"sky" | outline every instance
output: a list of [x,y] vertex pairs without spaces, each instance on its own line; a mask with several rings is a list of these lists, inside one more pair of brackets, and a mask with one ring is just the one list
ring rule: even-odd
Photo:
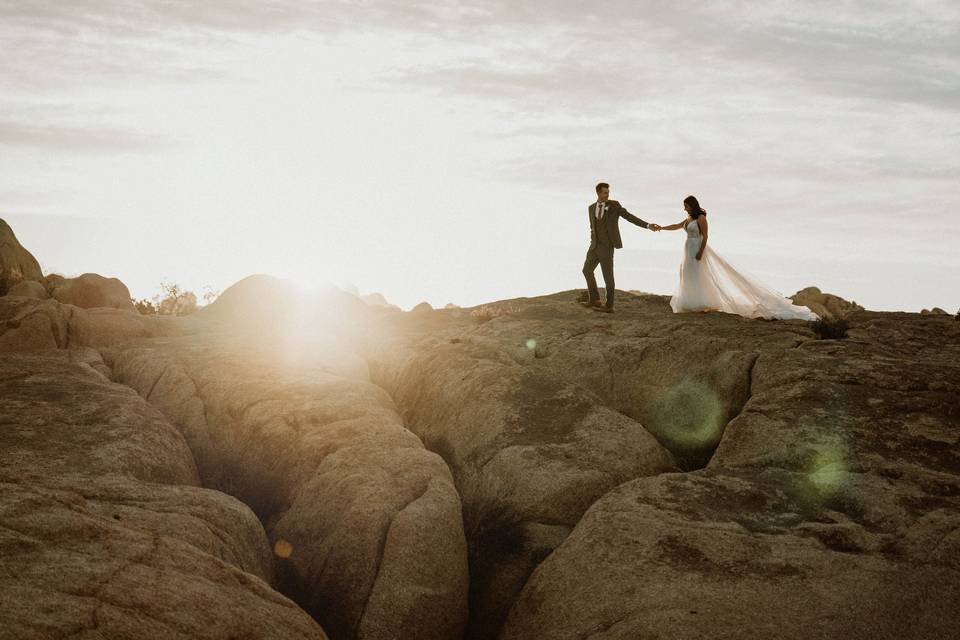
[[[709,213],[711,247],[742,271],[787,295],[811,284],[879,311],[960,307],[960,7],[955,0],[756,2],[612,1],[475,2],[238,0],[231,2],[0,1],[0,214],[46,270],[71,276],[90,271],[122,279],[137,299],[159,294],[161,282],[176,282],[198,294],[221,290],[251,273],[270,273],[314,288],[330,283],[362,293],[379,292],[406,309],[421,301],[465,306],[584,287],[581,269],[589,238],[586,210],[598,181],[611,183],[611,196],[644,220],[666,225],[683,219],[682,198],[693,193]],[[624,246],[615,256],[617,288],[671,295],[677,284],[683,232],[656,234],[621,221]]]

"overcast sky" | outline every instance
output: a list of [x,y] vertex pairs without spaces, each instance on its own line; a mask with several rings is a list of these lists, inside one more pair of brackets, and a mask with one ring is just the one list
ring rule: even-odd
[[[123,279],[136,297],[152,297],[166,279],[203,293],[259,272],[383,293],[406,308],[422,300],[463,305],[583,287],[580,270],[588,241],[586,209],[598,180],[612,183],[612,197],[645,220],[668,224],[682,219],[682,198],[693,193],[710,213],[712,246],[736,266],[787,295],[812,284],[875,309],[960,307],[960,4],[954,0],[883,2],[572,2],[243,1],[229,2],[0,2],[0,213],[46,270],[72,275],[90,271]],[[652,233],[623,223],[625,249],[617,253],[617,288],[672,294],[682,251],[681,233]]]

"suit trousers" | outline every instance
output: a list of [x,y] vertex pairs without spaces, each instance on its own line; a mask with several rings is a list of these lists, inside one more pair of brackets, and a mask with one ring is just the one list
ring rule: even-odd
[[599,293],[594,273],[598,264],[600,264],[606,290],[606,307],[613,307],[615,286],[613,261],[615,248],[610,245],[598,244],[588,249],[582,271],[587,283],[590,302],[599,301]]

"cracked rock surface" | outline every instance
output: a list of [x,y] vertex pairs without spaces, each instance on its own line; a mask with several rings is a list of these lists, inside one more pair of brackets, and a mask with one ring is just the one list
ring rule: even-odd
[[132,343],[104,350],[116,379],[134,388],[179,427],[195,456],[203,484],[238,497],[255,510],[264,523],[273,545],[287,550],[278,559],[278,587],[310,612],[332,638],[460,638],[466,620],[467,568],[459,498],[447,465],[405,428],[388,394],[368,381],[352,356],[332,358],[321,354],[292,364],[273,351],[249,348],[249,336],[200,334],[193,336]]
[[[950,637],[958,621],[953,604],[960,599],[960,325],[951,318],[855,311],[847,340],[816,340],[805,322],[749,320],[725,314],[672,314],[663,296],[622,295],[615,315],[596,314],[575,304],[576,291],[497,303],[478,314],[457,310],[387,316],[394,328],[388,343],[370,350],[373,378],[392,393],[409,426],[431,448],[443,452],[457,478],[479,475],[512,479],[502,498],[526,535],[520,549],[494,550],[480,566],[493,576],[472,583],[470,632],[473,637],[528,638]],[[502,520],[483,495],[464,494],[464,511],[476,508]]]
[[238,638],[326,638],[320,627],[296,605],[269,587],[273,569],[266,537],[255,515],[235,498],[199,487],[194,461],[182,436],[162,414],[127,387],[108,381],[101,372],[105,365],[92,350],[58,350],[0,354],[0,616],[0,638]]
[[[281,637],[323,637],[307,611],[332,638],[895,638],[954,638],[960,580],[960,324],[950,317],[852,310],[847,340],[817,340],[805,322],[749,320],[723,314],[672,314],[664,296],[621,294],[616,315],[598,314],[575,304],[576,292],[499,302],[477,309],[367,310],[335,297],[310,310],[290,303],[302,295],[255,276],[236,285],[198,317],[161,319],[24,298],[0,298],[0,347],[4,449],[23,464],[4,467],[3,536],[2,615],[27,637],[97,634],[102,625],[132,625],[160,621],[173,637],[206,637],[189,626],[203,592],[180,587],[178,581],[203,580],[230,602],[217,604],[241,625],[244,611],[256,612]],[[164,581],[149,606],[138,601],[137,579],[153,569]],[[56,597],[41,616],[23,604]],[[71,586],[64,596],[51,586],[62,572]],[[69,556],[77,551],[101,559],[87,566]]]

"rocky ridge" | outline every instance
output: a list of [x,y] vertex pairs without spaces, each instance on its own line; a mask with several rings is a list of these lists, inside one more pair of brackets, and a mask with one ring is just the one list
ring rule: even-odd
[[663,296],[623,293],[617,315],[596,314],[575,304],[578,291],[492,303],[477,309],[431,309],[387,313],[339,291],[309,295],[274,277],[254,276],[234,285],[213,305],[187,318],[154,317],[21,295],[0,296],[0,479],[6,486],[0,505],[0,626],[22,637],[141,637],[160,627],[172,637],[486,638],[786,637],[948,638],[955,632],[960,585],[960,327],[951,316],[870,312],[817,291],[821,305],[850,325],[846,340],[819,340],[805,322],[749,320],[724,314],[672,314]]

